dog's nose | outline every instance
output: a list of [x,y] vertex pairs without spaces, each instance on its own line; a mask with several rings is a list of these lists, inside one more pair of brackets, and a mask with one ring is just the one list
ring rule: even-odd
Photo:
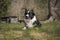
[[26,16],[26,19],[28,19],[30,18]]
[[29,17],[27,16],[24,18],[29,19]]

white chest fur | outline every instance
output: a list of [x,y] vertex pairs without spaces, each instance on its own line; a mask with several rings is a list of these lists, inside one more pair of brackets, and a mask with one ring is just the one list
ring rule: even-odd
[[34,22],[36,21],[36,17],[35,15],[33,19],[32,19],[27,23],[26,23],[29,28],[34,26],[33,23]]

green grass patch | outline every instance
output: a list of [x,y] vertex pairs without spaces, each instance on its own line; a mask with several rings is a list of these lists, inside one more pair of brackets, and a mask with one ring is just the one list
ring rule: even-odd
[[60,22],[57,21],[57,22],[44,23],[41,24],[43,25],[39,28],[32,28],[24,30],[21,29],[25,26],[24,25],[23,23],[14,23],[16,24],[10,23],[12,24],[6,23],[0,23],[0,40],[60,40]]

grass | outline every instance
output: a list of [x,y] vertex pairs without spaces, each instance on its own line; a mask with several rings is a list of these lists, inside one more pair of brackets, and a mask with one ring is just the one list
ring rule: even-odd
[[22,22],[21,24],[19,23],[14,24],[12,23],[13,24],[5,23],[0,23],[0,40],[60,40],[60,22],[58,21],[56,22],[44,23],[41,24],[43,25],[39,28],[33,28],[25,30],[23,30],[21,29],[25,26],[24,25]]

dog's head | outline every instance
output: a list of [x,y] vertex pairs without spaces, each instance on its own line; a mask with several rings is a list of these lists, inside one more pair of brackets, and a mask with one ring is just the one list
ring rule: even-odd
[[32,19],[34,16],[35,15],[33,9],[32,10],[26,9],[25,10],[25,14],[24,14],[26,19]]

